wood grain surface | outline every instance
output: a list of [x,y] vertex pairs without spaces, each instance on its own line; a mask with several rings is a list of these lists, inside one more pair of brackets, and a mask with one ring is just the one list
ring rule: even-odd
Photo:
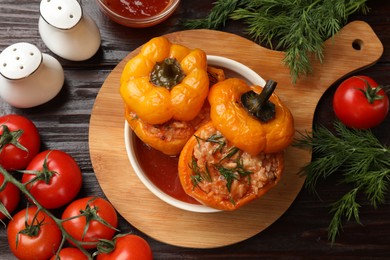
[[[199,213],[188,212],[173,207],[160,200],[144,187],[134,173],[127,156],[124,141],[124,126],[123,105],[119,92],[119,78],[125,63],[138,52],[139,48],[132,52],[116,66],[107,78],[97,96],[91,115],[89,134],[89,145],[92,164],[99,183],[105,194],[121,215],[135,227],[155,239],[176,246],[195,248],[209,248],[225,246],[250,238],[271,225],[289,208],[301,189],[304,181],[297,173],[311,158],[310,153],[291,147],[286,150],[285,156],[286,168],[281,182],[262,198],[235,212]],[[294,117],[297,133],[311,130],[315,109],[320,98],[332,83],[340,78],[357,70],[374,64],[383,54],[383,46],[369,25],[361,21],[356,21],[347,25],[333,38],[325,42],[325,55],[323,64],[313,61],[314,67],[312,75],[293,85],[288,70],[283,64],[284,53],[267,49],[237,35],[217,31],[201,30],[180,31],[165,35],[172,41],[193,48],[202,48],[207,54],[222,56],[233,59],[246,65],[258,73],[265,79],[272,79],[278,82],[276,93],[291,110]]]

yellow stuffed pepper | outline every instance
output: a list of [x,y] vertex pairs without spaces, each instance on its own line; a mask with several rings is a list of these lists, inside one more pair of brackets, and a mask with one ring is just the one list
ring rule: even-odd
[[216,209],[232,211],[237,209],[262,196],[278,183],[281,179],[284,168],[284,160],[283,151],[270,154],[260,153],[256,155],[251,155],[244,151],[239,149],[233,144],[214,127],[212,120],[200,127],[184,146],[180,154],[178,165],[178,172],[181,184],[185,192],[203,204]]
[[292,115],[288,108],[282,104],[281,100],[273,93],[276,84],[269,80],[263,90],[260,86],[249,87],[244,80],[235,78],[231,78],[214,85],[209,94],[208,99],[211,107],[210,112],[211,119],[216,128],[235,146],[251,154],[257,154],[261,152],[268,153],[273,153],[278,152],[290,145],[293,139],[294,131],[294,124]]
[[179,175],[182,186],[185,192],[207,206],[223,210],[235,210],[262,196],[278,183],[282,176],[284,168],[284,148],[291,144],[294,132],[293,118],[290,112],[273,92],[276,86],[276,82],[268,81],[265,87],[250,87],[241,79],[232,78],[216,83],[209,92],[210,113],[211,121],[201,126],[187,142],[180,153],[178,168]]
[[147,42],[141,49],[140,53],[128,61],[122,73],[120,83],[120,93],[128,109],[135,113],[143,121],[150,124],[162,124],[172,119],[177,120],[189,121],[194,119],[200,111],[209,92],[209,80],[207,72],[207,58],[205,52],[199,49],[190,49],[184,46],[171,43],[166,37],[156,37]]
[[170,120],[162,124],[156,125],[149,124],[143,121],[133,112],[126,106],[125,109],[125,117],[129,125],[136,135],[145,143],[157,150],[168,155],[178,155],[188,140],[198,128],[210,120],[209,115],[210,114],[208,102],[206,101],[201,110],[193,120],[187,121]]

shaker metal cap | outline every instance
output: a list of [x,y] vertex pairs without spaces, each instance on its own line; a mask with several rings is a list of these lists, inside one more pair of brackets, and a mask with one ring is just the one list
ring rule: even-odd
[[0,73],[6,78],[12,80],[20,79],[28,77],[36,71],[42,62],[43,57],[41,52],[36,46],[29,43],[21,42],[9,46],[0,53]]
[[76,0],[42,0],[40,4],[40,13],[42,18],[49,24],[56,28],[65,30],[70,29],[77,25],[77,23],[81,20],[82,16],[82,9],[80,3]]

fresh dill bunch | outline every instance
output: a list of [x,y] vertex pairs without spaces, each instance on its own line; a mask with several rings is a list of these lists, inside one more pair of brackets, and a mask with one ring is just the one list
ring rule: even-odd
[[380,204],[384,203],[386,195],[388,191],[390,180],[390,148],[383,145],[379,141],[370,130],[360,130],[347,128],[342,122],[336,121],[334,125],[336,133],[335,134],[324,127],[319,127],[314,129],[313,133],[301,133],[301,138],[294,141],[294,146],[306,149],[311,149],[316,156],[312,161],[302,168],[301,174],[306,176],[305,187],[314,192],[318,179],[326,180],[326,178],[335,173],[339,173],[341,178],[341,182],[351,185],[353,188],[331,206],[330,214],[333,214],[332,219],[328,228],[328,238],[333,243],[342,228],[342,223],[344,219],[349,220],[353,217],[357,223],[360,223],[359,214],[360,205],[357,200],[357,194],[365,195],[372,206],[376,208]]
[[208,17],[204,19],[188,21],[185,25],[190,28],[198,28],[219,29],[225,25],[228,19],[237,20],[242,20],[247,26],[246,31],[256,42],[268,44],[272,49],[275,41],[277,43],[274,49],[285,51],[284,63],[290,70],[292,81],[295,83],[300,76],[309,74],[312,70],[311,62],[313,58],[322,63],[323,57],[323,42],[337,33],[345,24],[349,16],[355,12],[360,11],[365,13],[369,10],[365,4],[366,0],[240,0],[217,0],[214,5]]

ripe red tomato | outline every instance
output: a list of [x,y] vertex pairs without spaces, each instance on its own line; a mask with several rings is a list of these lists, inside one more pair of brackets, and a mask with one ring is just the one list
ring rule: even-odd
[[386,118],[389,108],[389,98],[383,89],[379,88],[377,83],[372,78],[365,76],[353,76],[342,82],[335,92],[333,100],[333,108],[336,115],[342,123],[349,127],[359,129],[368,129],[377,126]]
[[[13,254],[20,259],[48,259],[55,254],[59,247],[62,239],[62,233],[52,218],[42,211],[37,212],[37,208],[35,206],[22,210],[14,215],[12,220],[9,223],[7,229],[8,243]],[[36,229],[31,235],[19,233],[27,229],[33,231]]]
[[[88,249],[96,247],[96,244],[100,238],[110,240],[115,235],[118,220],[116,212],[113,206],[106,200],[102,198],[92,197],[86,197],[74,201],[66,207],[61,218],[64,219],[74,218],[63,222],[63,226],[66,231],[78,241],[87,242],[94,242],[87,245],[83,245],[83,247]],[[96,216],[102,219],[112,227],[109,227],[96,220]],[[83,237],[83,234],[87,224],[87,219],[91,219],[87,230]],[[80,215],[80,211],[87,215],[75,218],[74,217]]]
[[[11,183],[7,183],[4,190],[0,191],[0,201],[6,209],[10,215],[16,208],[20,200],[20,192],[18,188],[14,185]],[[0,185],[2,185],[4,181],[4,177],[1,173],[0,176]],[[6,218],[6,216],[0,212],[0,219],[2,220]]]
[[[81,251],[77,248],[69,247],[68,248],[64,248],[60,250],[59,255],[58,255],[60,260],[88,260],[88,257]],[[56,260],[58,259],[55,255],[49,260]]]
[[[81,189],[82,183],[82,176],[81,171],[76,161],[68,154],[59,150],[46,150],[34,157],[27,167],[26,171],[36,171],[37,174],[24,173],[22,177],[22,183],[26,183],[39,176],[43,178],[29,184],[27,186],[30,192],[42,206],[48,209],[53,209],[63,206],[73,200]],[[50,175],[52,176],[46,182],[45,176]]]
[[7,171],[16,170],[20,170],[25,168],[33,157],[40,151],[40,136],[36,127],[32,121],[20,115],[11,114],[0,117],[0,135],[1,139],[0,148],[0,163]]
[[132,260],[130,259],[139,260],[152,260],[153,258],[152,251],[147,241],[136,235],[128,234],[123,236],[119,236],[113,240],[115,240],[115,247],[113,251],[109,253],[103,253],[97,255],[97,260],[108,260],[125,259]]

